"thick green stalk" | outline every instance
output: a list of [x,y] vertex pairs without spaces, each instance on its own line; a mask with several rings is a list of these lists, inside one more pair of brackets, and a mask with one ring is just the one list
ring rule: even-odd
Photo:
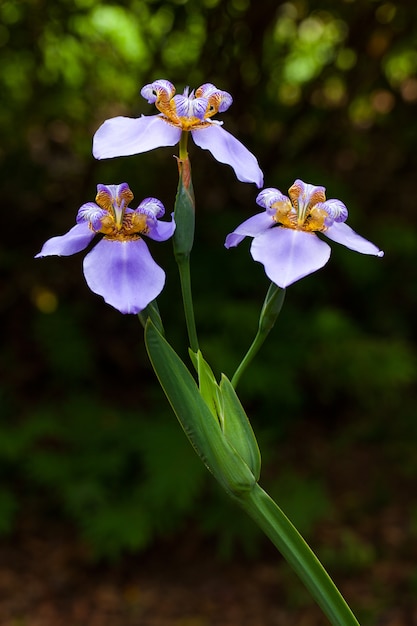
[[257,483],[253,489],[235,498],[238,503],[250,516],[271,540],[303,582],[330,621],[335,626],[359,626],[358,622],[351,610],[333,582],[320,562],[296,529],[277,505]]
[[209,367],[200,354],[196,356],[200,379],[199,388],[184,363],[156,328],[149,318],[145,328],[145,342],[152,365],[162,387],[183,429],[200,458],[232,499],[247,512],[270,539],[300,578],[334,626],[359,626],[357,621],[342,596],[317,558],[296,529],[277,505],[256,482],[260,468],[259,451],[250,425],[237,397],[225,378],[218,386]]

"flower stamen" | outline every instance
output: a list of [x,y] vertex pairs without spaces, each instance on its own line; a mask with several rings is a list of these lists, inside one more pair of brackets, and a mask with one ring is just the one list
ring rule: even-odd
[[[117,185],[97,185],[96,204],[90,202],[82,206],[78,213],[77,222],[81,223],[87,221],[91,230],[103,234],[106,239],[111,240],[123,241],[135,239],[139,239],[142,234],[148,234],[150,227],[150,222],[154,223],[156,219],[164,214],[164,207],[158,200],[151,198],[143,201],[138,209],[134,210],[127,207],[134,196],[127,184]],[[143,204],[148,210],[140,209]]]
[[221,123],[210,120],[214,115],[227,109],[232,103],[232,97],[226,92],[218,89],[209,82],[190,92],[189,87],[185,88],[182,95],[175,95],[176,91],[174,85],[164,80],[160,80],[142,87],[141,93],[150,103],[154,103],[166,122],[179,128],[184,131],[196,130],[208,127],[210,124]]

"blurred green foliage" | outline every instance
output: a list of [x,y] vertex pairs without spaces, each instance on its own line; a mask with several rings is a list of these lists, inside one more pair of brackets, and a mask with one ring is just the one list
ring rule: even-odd
[[[242,545],[249,553],[257,544],[255,528],[240,519],[213,487],[187,445],[156,384],[147,361],[138,320],[118,314],[89,292],[83,281],[80,257],[32,261],[45,239],[68,230],[80,205],[95,197],[95,184],[128,181],[138,201],[151,194],[160,198],[171,212],[176,188],[176,166],[170,148],[126,159],[97,162],[91,156],[91,136],[105,118],[154,113],[138,93],[143,83],[165,77],[181,88],[210,81],[233,94],[234,104],[222,117],[226,126],[256,154],[265,173],[265,185],[286,190],[296,177],[328,187],[328,197],[341,197],[350,209],[349,225],[385,249],[384,260],[360,256],[334,245],[331,262],[321,271],[290,288],[277,326],[250,372],[242,380],[240,393],[262,443],[266,481],[285,509],[308,535],[318,518],[332,515],[325,475],[308,477],[302,463],[281,468],[281,458],[295,429],[316,428],[339,440],[357,439],[398,446],[404,468],[412,467],[411,451],[416,440],[416,269],[415,188],[417,125],[417,5],[383,0],[292,0],[284,3],[271,0],[124,0],[118,3],[93,0],[3,0],[0,4],[0,66],[1,185],[5,227],[0,250],[2,336],[0,396],[0,532],[12,532],[19,520],[29,514],[70,519],[97,555],[113,558],[123,551],[144,548],[157,537],[167,536],[195,522],[202,531],[215,536],[223,555]],[[193,269],[196,312],[204,354],[217,373],[232,374],[255,332],[257,317],[268,283],[261,267],[250,260],[247,243],[232,251],[223,250],[224,235],[256,210],[254,187],[237,182],[231,169],[214,161],[207,152],[191,149],[198,214]],[[167,270],[167,286],[159,301],[169,337],[180,350],[185,338],[176,273],[169,244],[151,248],[155,257]],[[368,547],[349,534],[344,543],[350,559],[370,559]]]

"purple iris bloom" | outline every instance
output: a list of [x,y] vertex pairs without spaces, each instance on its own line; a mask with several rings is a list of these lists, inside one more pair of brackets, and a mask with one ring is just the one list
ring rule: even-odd
[[245,221],[226,237],[225,248],[237,246],[247,235],[254,238],[250,249],[253,259],[263,264],[267,275],[279,287],[284,288],[325,265],[329,259],[331,251],[330,246],[317,236],[316,232],[321,233],[330,239],[358,252],[382,257],[384,253],[376,246],[356,233],[345,223],[349,212],[341,200],[332,199],[326,200],[324,187],[307,184],[300,180],[296,180],[289,190],[289,198],[274,188],[266,188],[257,195],[256,203],[265,208],[265,212],[257,214]]
[[263,182],[263,174],[254,155],[232,135],[222,128],[223,122],[211,119],[217,113],[226,111],[232,103],[232,96],[209,83],[204,84],[190,94],[188,86],[181,95],[175,95],[176,90],[173,84],[166,80],[160,79],[144,86],[140,93],[150,104],[154,104],[160,113],[156,115],[133,118],[119,116],[105,121],[95,133],[93,141],[93,156],[98,159],[126,156],[145,152],[163,146],[178,145],[182,132],[190,132],[195,143],[202,148],[210,151],[217,161],[228,164],[233,168],[238,179],[243,182],[253,182],[261,189]]
[[76,223],[66,234],[52,238],[46,241],[36,258],[53,255],[68,256],[76,253],[86,248],[97,234],[102,236],[97,243],[85,257],[83,266],[86,282],[93,292],[103,297],[105,301],[123,313],[137,314],[161,293],[165,282],[165,272],[154,261],[141,235],[145,235],[156,241],[165,241],[174,234],[175,222],[158,221],[166,213],[163,204],[155,198],[145,198],[136,209],[128,208],[134,196],[126,182],[119,185],[97,185],[96,202],[89,202],[81,206],[77,214]]

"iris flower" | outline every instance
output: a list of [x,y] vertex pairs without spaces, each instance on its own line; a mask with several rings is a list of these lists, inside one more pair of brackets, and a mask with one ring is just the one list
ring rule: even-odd
[[159,221],[165,212],[163,204],[155,198],[145,198],[135,210],[128,207],[133,198],[133,194],[126,182],[119,185],[97,185],[96,201],[83,204],[78,211],[75,225],[66,234],[49,239],[43,246],[36,258],[53,255],[68,256],[85,249],[96,236],[100,236],[99,240],[84,258],[83,268],[86,281],[91,290],[121,312],[135,314],[144,309],[163,289],[165,281],[165,272],[154,261],[141,235],[145,235],[156,241],[163,241],[171,237],[175,229],[174,221],[169,222]]
[[207,83],[190,93],[188,86],[181,95],[175,95],[176,90],[173,84],[166,80],[160,79],[144,86],[140,94],[151,104],[155,104],[160,114],[135,118],[120,116],[105,121],[95,133],[93,141],[93,156],[99,159],[138,154],[163,146],[171,146],[179,144],[182,132],[190,132],[195,143],[202,148],[210,151],[217,161],[228,164],[233,168],[238,179],[243,182],[253,182],[260,188],[263,183],[263,174],[254,155],[232,135],[222,128],[223,122],[211,119],[215,114],[225,112],[232,103],[232,95],[216,88],[213,84]]
[[329,259],[331,251],[330,246],[315,234],[320,233],[332,240],[360,253],[382,257],[384,253],[376,246],[356,233],[345,223],[349,212],[344,203],[336,199],[326,200],[324,187],[309,184],[297,179],[288,191],[289,198],[274,188],[266,188],[258,194],[256,202],[266,210],[255,215],[245,221],[227,236],[225,244],[227,248],[237,246],[247,235],[254,238],[250,249],[253,259],[263,264],[267,275],[279,287],[284,288],[325,265]]

